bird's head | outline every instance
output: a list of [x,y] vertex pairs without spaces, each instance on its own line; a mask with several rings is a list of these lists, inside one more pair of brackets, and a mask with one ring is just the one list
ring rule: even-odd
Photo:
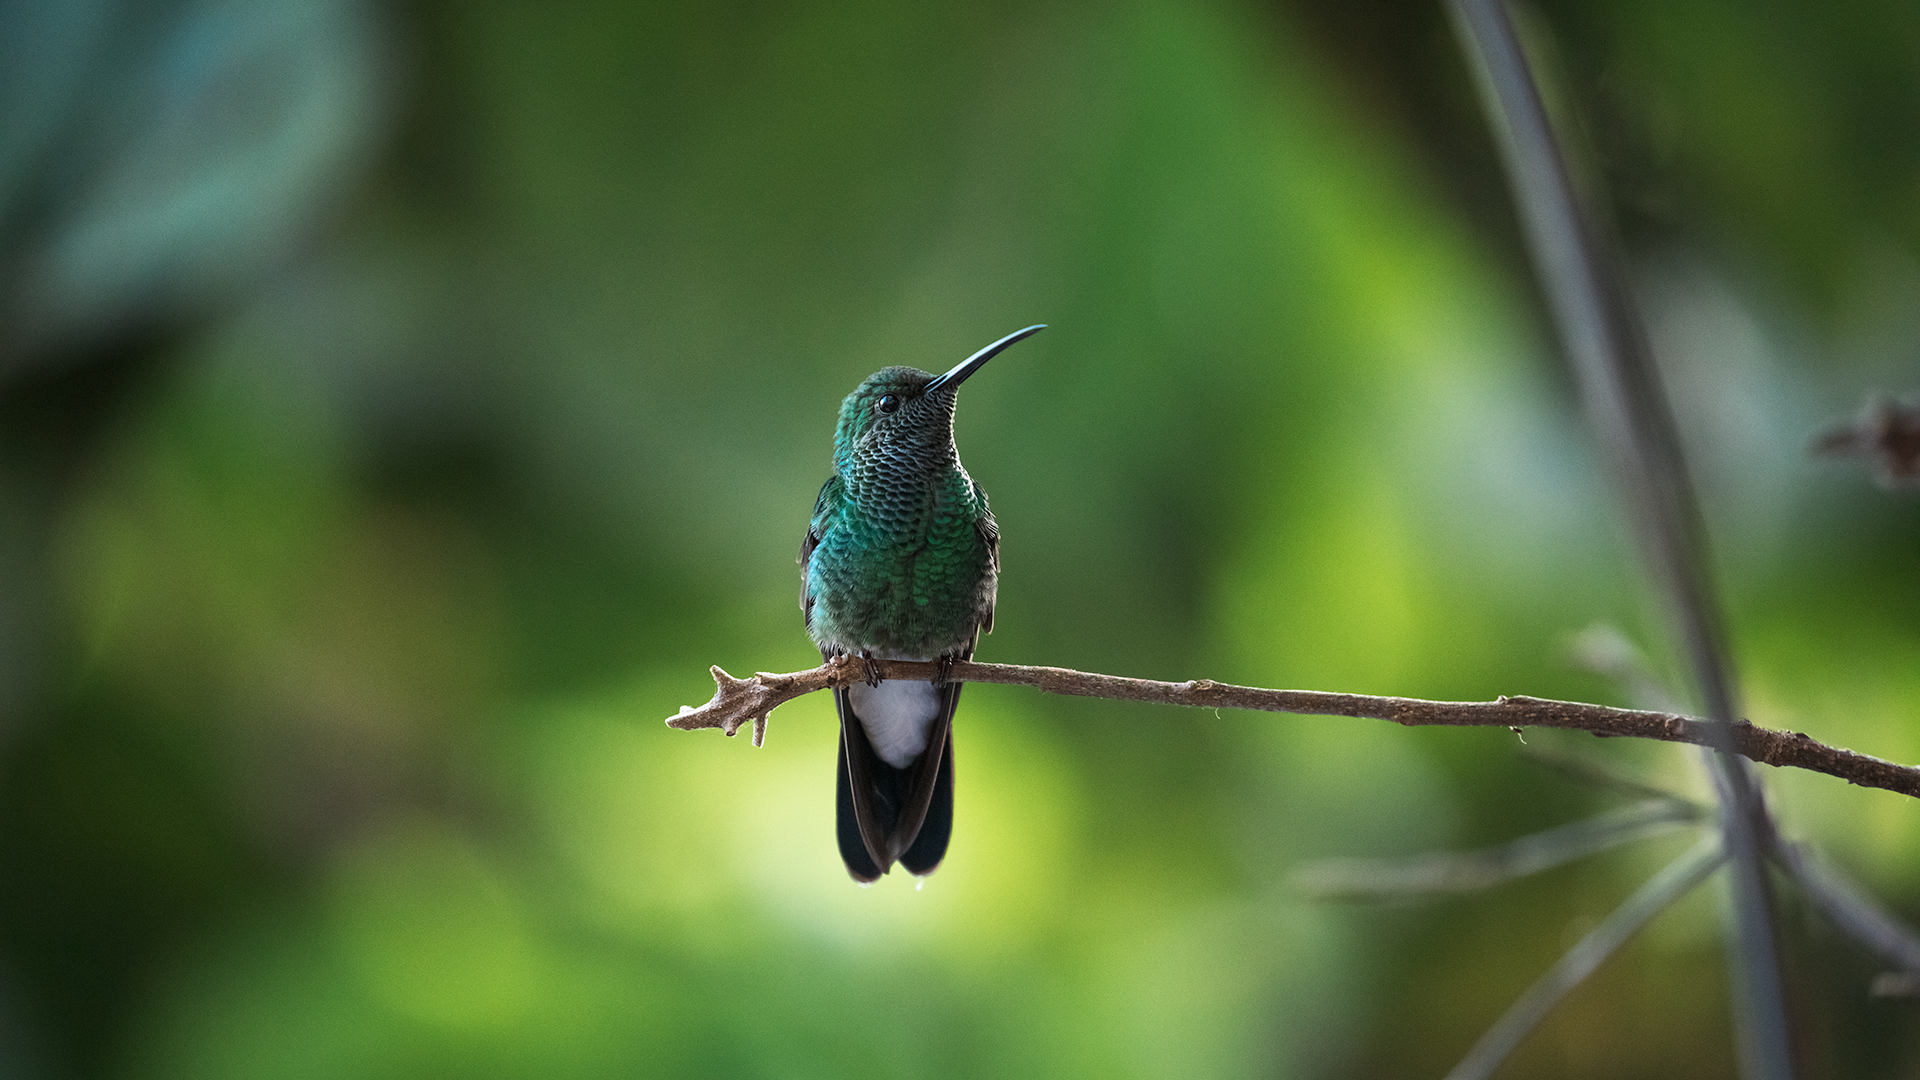
[[865,379],[843,402],[835,435],[835,466],[845,468],[857,458],[938,452],[951,446],[953,415],[958,385],[1006,347],[1045,328],[1043,324],[1022,329],[983,348],[947,372],[937,376],[915,368],[898,366],[884,368]]

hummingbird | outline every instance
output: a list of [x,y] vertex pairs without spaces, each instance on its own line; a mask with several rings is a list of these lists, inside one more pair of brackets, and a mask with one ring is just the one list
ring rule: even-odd
[[[897,861],[918,877],[932,873],[946,853],[953,822],[953,718],[963,684],[945,679],[953,663],[972,658],[979,635],[992,630],[999,568],[999,532],[985,493],[960,464],[952,429],[957,387],[999,352],[1044,328],[1043,323],[1000,338],[939,376],[912,367],[888,366],[866,378],[841,404],[834,437],[832,474],[820,489],[799,554],[804,625],[826,661],[847,653],[866,659],[866,681],[833,691],[841,727],[837,772],[837,842],[847,871],[859,883],[874,882]],[[874,659],[933,661],[939,666],[932,681],[879,679]]]

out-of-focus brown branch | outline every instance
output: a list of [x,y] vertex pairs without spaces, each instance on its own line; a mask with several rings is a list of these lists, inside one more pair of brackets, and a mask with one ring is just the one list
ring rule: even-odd
[[1849,455],[1861,457],[1872,463],[1878,483],[1890,491],[1920,491],[1920,403],[1896,401],[1882,394],[1870,399],[1853,422],[1823,432],[1814,443],[1814,452],[1831,456]]
[[[1631,737],[1700,745],[1715,744],[1706,721],[1682,715],[1519,696],[1503,697],[1491,702],[1450,702],[1327,692],[1246,687],[1205,680],[1162,682],[1039,666],[958,662],[947,677],[955,681],[1032,686],[1049,693],[1186,706],[1373,718],[1411,726],[1468,726],[1541,727],[1583,730],[1602,737]],[[749,721],[754,725],[754,745],[762,744],[767,714],[781,703],[813,691],[850,685],[865,679],[865,660],[842,656],[811,670],[738,679],[716,666],[711,669],[718,688],[713,699],[699,708],[686,707],[665,723],[679,729],[719,728],[730,736]],[[1920,799],[1920,769],[1825,745],[1801,733],[1772,730],[1741,721],[1732,726],[1733,750],[1755,762],[1780,767],[1794,767],[1827,774],[1860,786],[1885,789]],[[881,676],[900,679],[932,679],[936,665],[926,662],[872,660]]]

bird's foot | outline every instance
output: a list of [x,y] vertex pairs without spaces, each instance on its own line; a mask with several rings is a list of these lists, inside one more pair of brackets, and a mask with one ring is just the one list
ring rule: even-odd
[[956,661],[952,656],[943,655],[933,660],[934,672],[930,682],[936,688],[944,687],[949,680]]
[[879,664],[869,652],[863,651],[860,655],[865,676],[865,681],[870,688],[878,688],[882,680]]

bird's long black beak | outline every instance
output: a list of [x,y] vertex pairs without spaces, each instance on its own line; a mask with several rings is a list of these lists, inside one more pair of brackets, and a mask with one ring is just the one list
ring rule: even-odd
[[1009,346],[1044,329],[1046,324],[1039,324],[1022,329],[1006,336],[981,349],[945,373],[936,377],[924,388],[923,393],[932,393],[939,390],[955,387],[969,377],[989,360]]

